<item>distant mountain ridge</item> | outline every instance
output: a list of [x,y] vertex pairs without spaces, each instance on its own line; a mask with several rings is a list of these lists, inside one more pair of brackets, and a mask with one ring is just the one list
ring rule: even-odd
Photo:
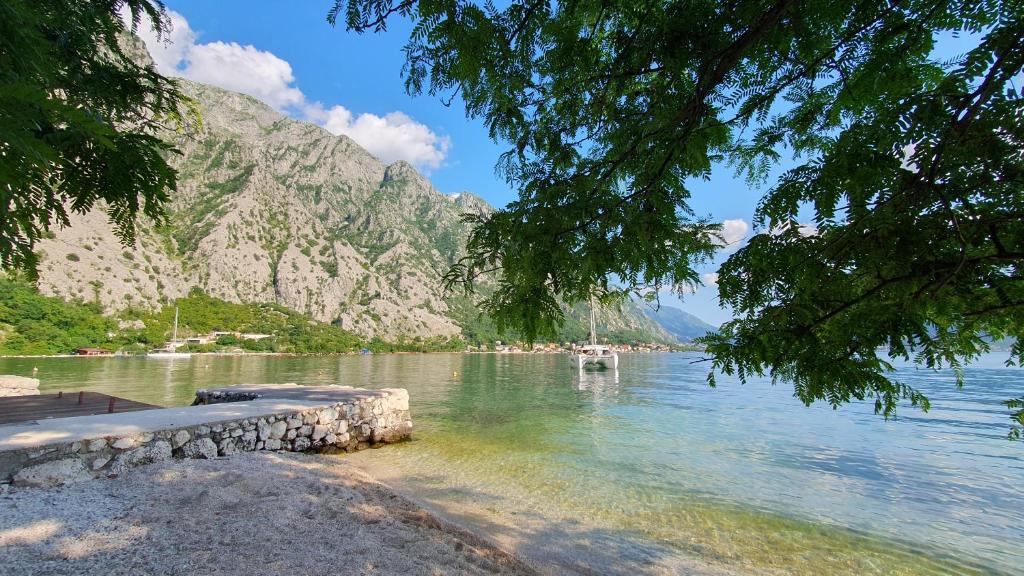
[[[166,135],[183,153],[169,159],[179,173],[178,187],[168,208],[169,224],[160,227],[143,221],[134,247],[121,247],[102,211],[72,215],[71,225],[40,243],[39,290],[45,294],[99,303],[105,310],[154,309],[197,288],[214,297],[238,303],[273,302],[364,336],[390,339],[460,335],[478,312],[472,302],[445,294],[439,279],[462,254],[469,227],[462,220],[462,213],[486,213],[494,209],[473,193],[441,194],[406,161],[385,165],[346,136],[335,136],[319,126],[291,119],[252,97],[180,79],[183,90],[197,102],[204,117],[201,132]],[[610,312],[603,322],[607,329],[641,334],[651,339],[672,340],[669,334],[635,308]],[[483,278],[478,286],[486,291],[489,279]]]
[[668,332],[683,342],[689,342],[708,333],[718,329],[694,315],[674,307],[661,305],[658,310],[644,308],[644,314],[656,322]]

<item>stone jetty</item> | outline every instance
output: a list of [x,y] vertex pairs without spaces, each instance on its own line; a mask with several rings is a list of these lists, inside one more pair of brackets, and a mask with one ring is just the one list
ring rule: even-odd
[[12,482],[16,485],[52,485],[120,474],[133,467],[174,458],[217,458],[244,451],[277,450],[289,451],[356,450],[379,444],[406,440],[412,431],[407,390],[401,389],[365,390],[342,386],[300,386],[293,384],[239,386],[199,391],[196,406],[52,419],[0,427],[0,483]]
[[39,381],[38,379],[12,375],[0,375],[0,397],[39,395]]

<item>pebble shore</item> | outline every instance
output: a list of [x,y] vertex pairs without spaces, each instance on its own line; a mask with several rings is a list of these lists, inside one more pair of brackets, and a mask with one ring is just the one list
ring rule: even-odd
[[533,574],[533,569],[470,533],[443,522],[337,458],[303,454],[254,452],[207,460],[169,461],[137,468],[115,478],[106,478],[54,488],[8,488],[0,497],[0,575],[55,575],[59,574],[152,575],[202,574],[223,575],[286,574],[290,576],[321,574],[437,575],[448,574]]

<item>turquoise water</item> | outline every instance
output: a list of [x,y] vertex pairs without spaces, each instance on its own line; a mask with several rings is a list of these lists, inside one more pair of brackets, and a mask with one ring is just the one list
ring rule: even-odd
[[164,405],[186,404],[198,387],[261,382],[336,383],[370,387],[409,388],[416,430],[414,442],[343,457],[453,520],[486,533],[504,545],[557,571],[629,573],[887,574],[1020,573],[1024,562],[1024,444],[1007,441],[1008,413],[1001,401],[1021,394],[1021,371],[1003,367],[995,354],[965,371],[966,389],[956,390],[952,374],[902,369],[898,377],[930,394],[933,409],[926,414],[906,406],[895,420],[883,421],[867,405],[803,407],[786,387],[756,381],[745,386],[724,377],[716,390],[704,385],[705,368],[686,354],[625,355],[617,372],[575,374],[564,356],[435,354],[327,357],[198,357],[185,361],[108,358],[58,359],[0,359],[0,373],[29,374],[35,366],[45,391],[91,389]]

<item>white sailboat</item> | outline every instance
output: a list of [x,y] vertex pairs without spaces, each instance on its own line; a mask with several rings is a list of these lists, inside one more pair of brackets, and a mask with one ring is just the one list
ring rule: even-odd
[[575,350],[570,359],[573,365],[581,371],[585,368],[596,368],[603,369],[610,368],[617,371],[618,361],[618,356],[609,346],[597,344],[596,335],[596,321],[593,298],[590,300],[590,343]]
[[147,358],[160,359],[168,359],[189,358],[193,355],[187,351],[181,352],[177,351],[177,336],[179,309],[175,307],[175,315],[171,342],[163,348],[151,350],[146,356]]

